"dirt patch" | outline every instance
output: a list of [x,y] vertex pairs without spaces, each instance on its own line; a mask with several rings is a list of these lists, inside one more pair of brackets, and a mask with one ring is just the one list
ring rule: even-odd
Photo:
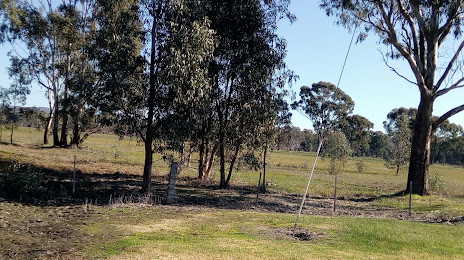
[[326,234],[322,232],[317,232],[306,229],[301,228],[297,228],[294,233],[293,228],[285,227],[262,227],[258,232],[259,237],[269,238],[281,240],[306,241],[314,241],[321,238],[326,236]]
[[83,232],[82,227],[86,225],[91,224],[97,214],[89,211],[85,212],[82,207],[74,206],[58,207],[25,205],[0,201],[0,259],[78,259],[84,257],[78,253],[92,238]]

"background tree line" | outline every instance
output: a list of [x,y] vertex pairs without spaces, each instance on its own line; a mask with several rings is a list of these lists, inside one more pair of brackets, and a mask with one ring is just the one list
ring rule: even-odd
[[[387,115],[387,119],[384,123],[385,133],[381,131],[372,131],[373,125],[368,119],[358,115],[349,116],[341,119],[341,123],[338,127],[348,140],[352,152],[351,156],[360,157],[366,156],[382,158],[387,160],[389,165],[397,170],[406,170],[409,162],[409,155],[411,147],[411,141],[417,109],[413,108],[395,108]],[[431,141],[431,163],[444,163],[456,165],[464,165],[464,134],[463,127],[459,125],[445,121],[438,129]],[[286,125],[277,129],[277,137],[272,148],[278,150],[299,151],[316,152],[318,143],[318,138],[314,131],[307,129],[302,130],[297,127]]]

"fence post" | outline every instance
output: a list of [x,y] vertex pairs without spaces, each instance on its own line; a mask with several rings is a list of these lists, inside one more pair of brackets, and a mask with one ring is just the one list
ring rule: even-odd
[[337,193],[337,186],[338,176],[335,176],[335,180],[334,193],[333,211],[335,212],[336,210]]
[[167,194],[166,204],[168,204],[168,205],[173,203],[173,201],[175,193],[175,185],[177,174],[178,162],[172,162],[171,166],[168,189]]
[[76,155],[74,155],[74,161],[73,176],[72,189],[72,193],[74,196],[75,192],[75,186],[76,178],[75,180],[76,172]]
[[411,217],[412,201],[412,181],[410,181],[409,188],[409,216]]

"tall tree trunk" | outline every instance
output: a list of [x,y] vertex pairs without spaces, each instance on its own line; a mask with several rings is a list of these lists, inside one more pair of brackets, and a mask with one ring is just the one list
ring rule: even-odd
[[218,146],[219,145],[215,144],[209,156],[209,158],[206,164],[206,170],[204,174],[204,179],[208,179],[211,173],[213,168],[214,162],[215,157]]
[[142,193],[146,194],[150,191],[151,187],[151,181],[153,161],[153,126],[154,102],[149,100],[149,106],[148,121],[147,128],[144,145],[145,145],[145,156],[144,167],[142,187]]
[[[69,52],[68,54],[67,52],[66,58],[67,68],[66,66],[65,76],[64,95],[63,100],[62,115],[63,119],[62,119],[61,140],[61,146],[67,146],[67,141],[68,137],[67,132],[68,117],[69,93],[69,73],[71,69],[70,56]],[[68,48],[71,48],[71,45],[68,41]]]
[[427,182],[429,170],[430,152],[430,145],[432,133],[432,125],[433,97],[422,94],[416,117],[415,128],[412,144],[409,169],[406,192],[409,192],[409,184],[412,180],[412,193],[422,195],[428,195],[428,184]]
[[219,146],[220,166],[220,188],[226,188],[226,184],[225,167],[225,143],[224,145],[225,137],[224,131],[221,126],[221,128],[219,136]]
[[204,164],[205,148],[205,141],[204,134],[203,134],[200,145],[199,150],[199,158],[198,175],[198,179],[203,179],[204,168]]
[[71,145],[80,146],[81,142],[81,135],[82,129],[80,123],[84,107],[84,104],[83,104],[81,99],[79,99],[78,102],[78,107],[76,111],[76,114],[73,121],[73,134],[72,136]]
[[[151,183],[153,160],[153,156],[154,122],[154,112],[156,84],[157,82],[155,73],[156,55],[156,23],[157,23],[155,14],[155,21],[152,22],[151,41],[150,73],[149,84],[149,95],[147,103],[148,109],[147,125],[144,143],[145,147],[145,154],[144,167],[142,187],[141,193],[148,194],[151,188]],[[158,14],[160,10],[153,10]],[[155,9],[155,5],[153,8]]]
[[65,109],[67,109],[64,105],[63,110],[63,119],[61,131],[61,135],[60,146],[67,146],[68,142],[67,141],[68,138],[67,131],[68,115]]
[[193,152],[192,142],[190,142],[189,147],[189,151],[187,157],[187,167],[190,168],[191,166],[191,160]]
[[49,142],[49,138],[48,140],[50,130],[53,122],[53,119],[54,115],[53,108],[49,114],[49,117],[47,121],[47,123],[44,130],[44,135],[43,142],[44,144],[48,144]]
[[14,128],[14,122],[12,119],[11,126],[11,131],[10,140],[10,144],[13,144],[13,140]]
[[239,150],[240,152],[241,142],[236,145],[234,154],[232,158],[229,166],[229,170],[227,178],[225,183],[225,187],[228,187],[229,185],[229,184],[233,170],[234,165],[238,156]]
[[52,89],[49,88],[48,90],[48,94],[49,112],[49,116],[47,122],[47,124],[44,131],[44,144],[48,144],[49,142],[49,138],[48,140],[50,130],[52,125],[55,112],[54,108],[56,108],[52,105],[53,103],[53,99],[52,95],[53,95]]
[[54,34],[52,41],[51,53],[52,63],[52,82],[51,82],[54,101],[54,107],[53,128],[53,144],[54,146],[58,146],[60,145],[59,134],[58,136],[59,130],[59,107],[58,84],[59,84],[57,79],[56,70],[55,54],[56,52],[56,37]]
[[56,88],[54,90],[54,111],[55,111],[53,119],[53,145],[55,146],[59,146],[60,142],[58,132],[59,134],[59,118],[58,114],[59,108],[59,104],[58,92]]
[[183,142],[182,145],[182,150],[180,156],[180,161],[178,165],[177,172],[178,177],[182,172],[186,166],[186,162],[185,147],[185,142]]
[[266,159],[267,159],[268,143],[266,142],[264,150],[263,165],[263,172],[262,187],[261,191],[265,193],[266,191],[266,168],[267,164]]

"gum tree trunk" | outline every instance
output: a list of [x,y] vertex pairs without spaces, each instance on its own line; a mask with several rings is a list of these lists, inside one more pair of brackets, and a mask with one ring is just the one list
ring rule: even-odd
[[[415,128],[412,144],[408,177],[408,183],[412,182],[412,193],[422,195],[428,195],[428,185],[427,180],[429,171],[430,155],[430,145],[432,133],[432,125],[433,97],[422,94],[421,100],[416,117]],[[409,185],[407,185],[406,192],[409,193]]]

